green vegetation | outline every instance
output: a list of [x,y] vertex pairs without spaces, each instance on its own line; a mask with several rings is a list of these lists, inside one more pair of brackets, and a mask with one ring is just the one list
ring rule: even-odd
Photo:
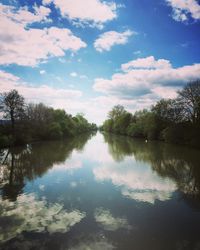
[[42,140],[48,140],[61,139],[75,136],[75,135],[94,130],[98,129],[95,124],[91,124],[84,118],[83,114],[78,114],[74,117],[71,115],[66,113],[65,110],[51,108],[41,103],[37,104],[26,104],[23,97],[15,90],[9,91],[11,92],[1,94],[0,114],[2,113],[4,119],[1,120],[0,129],[0,147],[5,147],[14,145],[23,144],[33,141]]
[[101,127],[101,130],[114,133],[153,140],[161,140],[172,143],[189,145],[191,146],[200,147],[200,79],[187,84],[181,91],[179,91],[176,99],[163,99],[159,101],[149,110],[144,109],[144,110],[135,112],[135,114],[132,114],[126,111],[123,106],[119,105],[115,106],[108,114],[108,118]]

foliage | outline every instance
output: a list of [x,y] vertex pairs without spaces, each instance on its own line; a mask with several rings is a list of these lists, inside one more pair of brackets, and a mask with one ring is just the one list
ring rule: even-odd
[[108,117],[109,119],[105,120],[101,128],[102,130],[123,135],[154,140],[162,140],[173,143],[190,145],[200,147],[200,143],[197,138],[200,138],[200,79],[187,84],[182,90],[178,92],[178,97],[175,99],[162,99],[152,106],[150,110],[145,110],[137,111],[133,114],[126,111],[123,106],[119,105],[113,107],[113,109],[109,112]]
[[71,115],[66,113],[66,111],[62,109],[54,109],[43,104],[43,103],[36,104],[30,103],[25,105],[24,98],[15,90],[10,91],[10,92],[2,94],[1,103],[1,110],[4,114],[4,119],[0,126],[0,147],[16,144],[24,144],[31,141],[41,140],[56,139],[60,139],[74,136],[78,134],[94,130],[97,130],[97,126],[95,124],[91,124],[84,118],[83,114],[78,114],[74,117]]
[[0,111],[4,113],[4,117],[11,120],[12,125],[14,126],[16,120],[21,118],[23,116],[24,112],[24,107],[25,105],[23,96],[19,95],[18,91],[16,90],[11,90],[10,92],[4,93],[1,94],[1,100]]
[[191,121],[193,124],[197,124],[200,123],[200,80],[196,80],[196,81],[189,82],[182,90],[178,92],[179,96],[178,97],[179,102],[181,103],[184,114],[187,120]]
[[108,114],[109,119],[113,119],[114,120],[116,119],[125,113],[126,113],[126,112],[123,106],[121,105],[117,105],[113,107],[113,108]]

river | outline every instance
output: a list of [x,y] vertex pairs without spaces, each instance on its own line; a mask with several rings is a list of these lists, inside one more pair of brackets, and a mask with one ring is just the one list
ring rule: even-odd
[[147,142],[122,136],[98,133],[93,135],[87,134],[66,141],[34,143],[35,144],[0,151],[1,164],[0,173],[0,249],[41,250],[109,250],[113,249],[126,250],[200,250],[200,151],[184,147],[155,142]]

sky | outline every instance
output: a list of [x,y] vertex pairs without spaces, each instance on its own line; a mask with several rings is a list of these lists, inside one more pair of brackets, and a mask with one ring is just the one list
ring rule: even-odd
[[194,0],[96,0],[1,0],[0,7],[0,92],[6,92],[16,88],[20,94],[24,96],[27,102],[37,103],[42,102],[51,107],[64,109],[71,114],[83,113],[89,121],[100,124],[106,119],[108,111],[115,105],[119,104],[124,106],[129,111],[133,113],[137,110],[150,107],[162,98],[175,98],[178,91],[188,82],[200,78],[200,1]]

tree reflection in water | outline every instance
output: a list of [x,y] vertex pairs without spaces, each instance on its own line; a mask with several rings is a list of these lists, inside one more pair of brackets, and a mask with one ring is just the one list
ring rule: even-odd
[[198,150],[196,150],[169,144],[156,142],[145,143],[145,141],[131,138],[124,136],[116,136],[112,134],[104,133],[104,139],[107,144],[108,142],[109,151],[115,161],[123,161],[126,156],[133,156],[136,161],[142,161],[150,164],[152,169],[159,175],[166,178],[167,177],[173,180],[176,184],[179,190],[183,193],[184,197],[193,202],[196,201],[200,201],[200,155]]
[[55,164],[59,164],[63,162],[68,158],[69,158],[74,149],[82,151],[86,142],[94,135],[90,133],[86,133],[74,138],[70,138],[69,140],[65,141],[56,141],[40,143],[29,144],[23,147],[12,148],[0,151],[0,188],[3,199],[8,199],[12,201],[15,201],[18,195],[22,193],[26,181],[30,181],[42,176]]

